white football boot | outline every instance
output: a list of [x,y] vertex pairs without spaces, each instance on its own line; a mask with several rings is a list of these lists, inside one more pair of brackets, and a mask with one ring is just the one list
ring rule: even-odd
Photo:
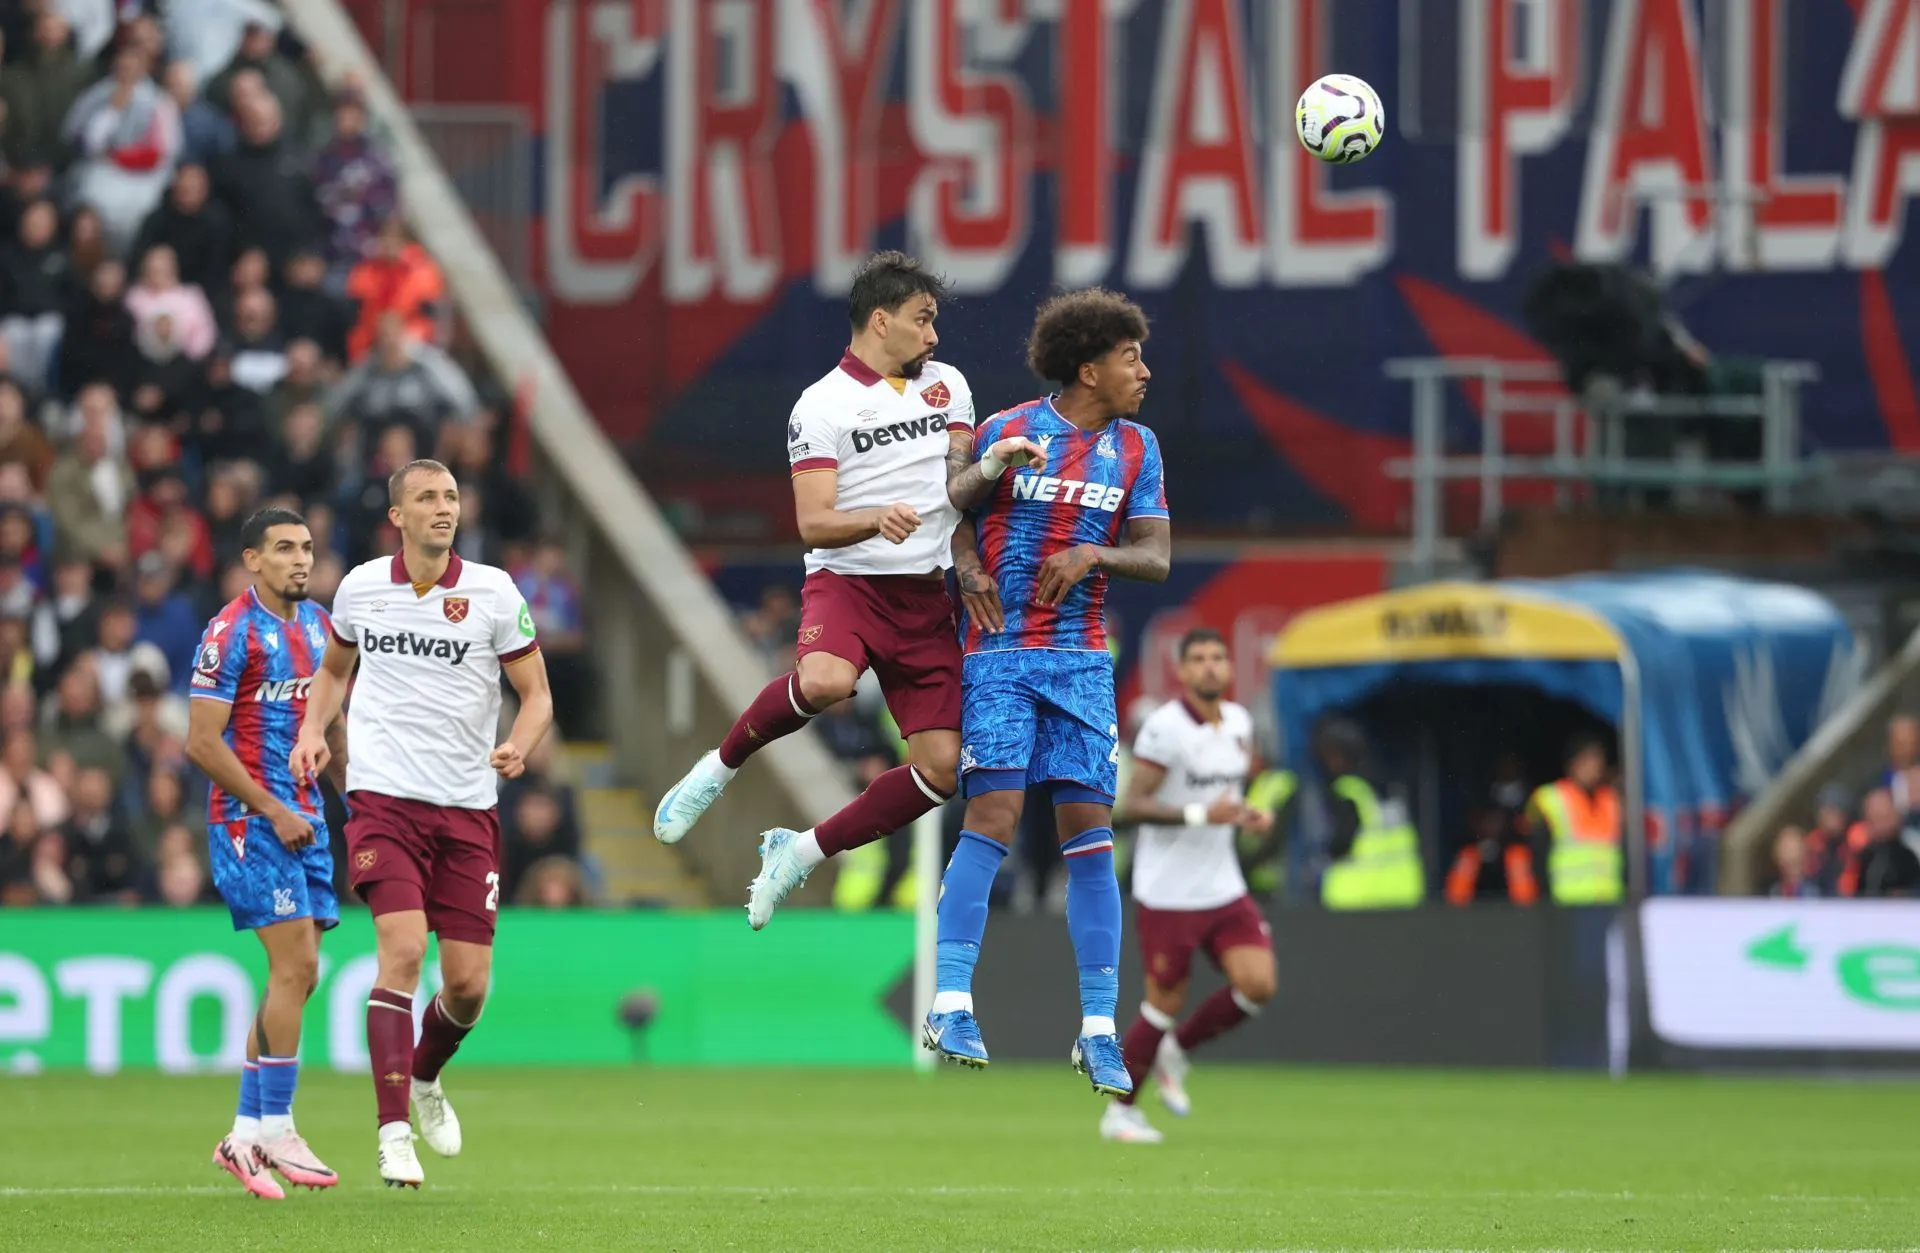
[[406,1124],[397,1123],[381,1128],[378,1145],[378,1161],[380,1177],[388,1187],[410,1187],[418,1189],[424,1181],[424,1173],[413,1145],[411,1129]]
[[421,1138],[438,1154],[444,1157],[458,1156],[462,1147],[461,1126],[437,1079],[426,1084],[417,1079],[412,1081],[411,1096],[414,1113],[418,1121]]
[[1162,1036],[1151,1071],[1161,1103],[1173,1115],[1184,1118],[1191,1113],[1190,1100],[1183,1083],[1191,1068],[1191,1063],[1171,1031]]
[[735,772],[722,764],[717,748],[703,755],[679,782],[663,795],[656,810],[653,828],[656,837],[662,844],[677,844],[719,797]]
[[1109,1103],[1100,1120],[1100,1135],[1107,1141],[1123,1143],[1158,1144],[1164,1140],[1163,1134],[1149,1123],[1144,1114],[1137,1106],[1114,1101]]

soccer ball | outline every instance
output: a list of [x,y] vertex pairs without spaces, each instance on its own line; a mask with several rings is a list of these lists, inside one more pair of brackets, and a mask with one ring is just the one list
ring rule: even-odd
[[1380,144],[1384,134],[1384,110],[1377,92],[1361,78],[1344,74],[1329,74],[1313,82],[1299,99],[1296,117],[1298,138],[1306,149],[1321,160],[1333,163],[1351,163],[1366,157]]

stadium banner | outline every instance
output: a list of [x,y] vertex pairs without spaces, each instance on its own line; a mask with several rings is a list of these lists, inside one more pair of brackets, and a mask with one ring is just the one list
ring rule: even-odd
[[1647,1007],[1652,1032],[1664,1043],[1697,1050],[1814,1053],[1858,1052],[1920,1055],[1920,902],[1888,901],[1658,899],[1649,902],[1639,911]]
[[[777,937],[755,936],[736,909],[703,913],[509,911],[502,915],[486,1021],[461,1048],[462,1064],[547,1065],[685,1064],[908,1065],[912,1039],[882,1003],[887,990],[912,968],[911,916],[798,911],[780,917]],[[8,910],[0,916],[0,1074],[83,1068],[101,1074],[132,1068],[197,1074],[238,1070],[265,975],[265,955],[252,937],[234,932],[224,909],[142,910]],[[345,1072],[365,1072],[364,1007],[377,970],[371,917],[355,909],[322,942],[320,981],[307,1011],[301,1054],[306,1063]],[[649,1025],[634,1031],[622,1017],[622,1003],[642,993],[657,1006]],[[423,1012],[437,976],[437,962],[431,950],[415,1017]],[[779,1056],[768,1054],[766,1023],[781,1023]]]

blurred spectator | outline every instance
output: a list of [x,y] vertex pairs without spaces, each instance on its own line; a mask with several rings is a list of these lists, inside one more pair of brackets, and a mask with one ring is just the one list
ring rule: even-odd
[[35,677],[35,666],[30,643],[30,618],[25,614],[0,615],[0,681],[30,691]]
[[322,376],[322,348],[310,339],[292,338],[288,344],[286,354],[287,370],[266,396],[266,411],[270,429],[279,430],[292,409],[300,405],[323,405],[327,383]]
[[541,859],[529,868],[518,893],[510,897],[516,905],[524,907],[555,909],[575,908],[585,903],[584,878],[578,863],[570,858],[555,856]]
[[440,458],[453,469],[460,483],[477,491],[485,501],[486,529],[503,542],[522,542],[531,539],[536,529],[536,505],[526,487],[510,469],[504,457],[497,454],[495,430],[498,420],[491,411],[481,410],[472,422],[446,423],[441,426]]
[[92,65],[76,56],[70,42],[70,24],[55,5],[46,5],[34,20],[31,50],[23,60],[8,64],[0,78],[0,99],[6,106],[6,157],[12,163],[22,163],[27,154],[57,155],[63,151],[63,125],[73,104],[94,77]]
[[133,350],[134,321],[126,306],[125,272],[119,263],[109,261],[96,266],[87,281],[86,291],[67,318],[58,356],[61,385],[69,394],[91,382],[104,381],[118,392],[131,392],[137,359]]
[[288,261],[284,271],[280,299],[280,329],[289,342],[308,341],[317,346],[325,357],[336,362],[344,359],[346,335],[353,317],[350,303],[327,290],[325,262],[317,251],[303,246]]
[[1838,895],[1838,880],[1847,862],[1855,838],[1864,843],[1865,828],[1855,828],[1852,816],[1852,797],[1845,787],[1831,784],[1822,788],[1816,799],[1815,823],[1804,835],[1805,874],[1819,885],[1822,895]]
[[1848,863],[1840,875],[1839,888],[1841,895],[1853,897],[1909,897],[1920,893],[1920,858],[1901,840],[1901,815],[1890,792],[1884,788],[1868,793],[1862,804],[1863,837],[1850,851]]
[[174,102],[150,77],[151,63],[148,53],[130,41],[123,41],[113,55],[111,76],[91,86],[76,100],[66,119],[62,137],[81,154],[71,173],[74,199],[99,211],[111,251],[123,254],[165,193],[181,145],[180,122]]
[[140,262],[138,283],[128,291],[125,302],[134,319],[136,338],[142,330],[150,331],[157,320],[164,317],[171,321],[171,333],[168,339],[189,357],[198,361],[213,349],[219,329],[204,290],[198,284],[181,282],[177,254],[171,245],[157,241],[148,248]]
[[170,0],[163,10],[166,42],[176,55],[188,60],[201,80],[220,74],[237,56],[248,27],[256,25],[276,32],[283,21],[277,9],[265,0]]
[[438,429],[444,421],[471,419],[478,401],[470,382],[441,348],[409,337],[399,314],[390,313],[380,319],[376,352],[347,373],[328,397],[329,417],[354,422],[366,443],[380,430],[402,423],[412,429],[416,448],[433,448]]
[[133,496],[133,481],[126,465],[111,456],[109,427],[97,412],[85,415],[72,451],[55,461],[46,496],[58,529],[58,553],[65,559],[79,559],[113,570],[124,563],[127,542],[125,516]]
[[198,415],[190,430],[203,464],[227,461],[264,460],[270,447],[265,400],[259,393],[238,384],[234,378],[230,346],[222,344],[208,359]]
[[136,615],[131,605],[117,601],[107,606],[101,616],[98,645],[91,655],[102,704],[109,712],[131,700],[130,683],[135,670],[158,668],[163,675],[168,664],[165,655],[154,644],[138,639]]
[[[68,845],[62,830],[50,830],[36,834],[32,847],[30,880],[34,893],[33,900],[39,904],[60,905],[71,903],[79,893],[71,871],[71,864],[67,854]],[[17,810],[16,824],[31,829],[33,821],[28,811]]]
[[590,716],[591,670],[586,644],[582,596],[577,583],[566,567],[565,548],[558,542],[549,538],[535,547],[529,559],[514,572],[514,581],[526,601],[538,631],[541,651],[545,657],[558,720],[572,735],[582,735],[581,722]]
[[202,371],[179,342],[172,317],[163,314],[135,332],[139,355],[132,381],[130,406],[137,419],[174,426],[177,418],[183,426],[202,385]]
[[335,93],[333,104],[334,136],[316,153],[314,178],[322,214],[327,224],[326,264],[336,290],[344,289],[355,266],[377,255],[375,238],[384,223],[398,220],[398,183],[394,164],[382,146],[367,133],[367,116],[362,93],[348,89]]
[[236,90],[236,79],[252,70],[285,115],[287,127],[294,136],[304,138],[311,121],[311,106],[307,81],[297,66],[278,51],[277,42],[278,21],[255,20],[246,25],[239,46],[230,62],[206,84],[205,97],[215,106],[237,113],[247,99],[245,90]]
[[79,893],[92,900],[114,899],[132,903],[140,872],[130,831],[113,808],[114,783],[107,769],[85,766],[78,772],[70,800],[72,812],[63,829],[66,844],[68,873]]
[[58,241],[59,215],[54,202],[42,199],[26,204],[19,221],[16,238],[0,250],[0,308],[5,310],[0,329],[8,347],[12,374],[33,392],[44,391],[63,330],[66,309],[71,305],[76,289],[69,258]]
[[82,205],[73,210],[69,219],[67,236],[70,262],[77,279],[89,282],[95,269],[115,259],[106,236],[104,224],[98,211],[90,205]]
[[503,862],[503,894],[515,899],[528,870],[537,862],[557,858],[575,862],[580,855],[581,839],[577,824],[548,785],[543,781],[529,786],[512,789],[509,806],[503,806],[503,840],[505,851]]
[[40,894],[35,880],[36,848],[42,828],[30,805],[14,805],[0,822],[0,908],[29,906],[40,902]]
[[133,828],[136,849],[144,856],[156,856],[162,835],[168,827],[176,825],[193,825],[189,818],[185,785],[181,773],[169,765],[162,764],[151,767],[142,778],[141,798]]
[[72,659],[93,648],[97,644],[101,609],[92,589],[93,570],[86,562],[68,561],[55,567],[52,594],[37,607],[32,627],[31,637],[39,673],[53,677],[63,671]]
[[[278,323],[277,304],[272,294],[263,288],[243,293],[235,302],[233,337],[230,345],[232,378],[235,385],[264,397],[288,370],[285,345]],[[263,400],[260,417],[264,428],[266,412]]]
[[65,792],[53,778],[38,762],[38,745],[30,731],[16,731],[8,734],[0,754],[0,828],[11,830],[12,813],[17,805],[30,808],[39,828],[54,828],[68,819],[69,808]]
[[314,194],[287,133],[281,105],[272,95],[250,95],[234,101],[239,140],[233,152],[217,161],[214,183],[220,195],[232,209],[242,238],[264,250],[270,273],[282,266],[295,249],[318,234],[317,206]]
[[799,628],[800,606],[792,588],[786,584],[774,583],[762,587],[759,606],[742,616],[741,625],[751,641],[765,654],[792,646]]
[[156,843],[152,865],[143,878],[139,895],[144,902],[174,907],[181,907],[218,902],[218,895],[213,890],[203,862],[199,846],[188,827],[176,823],[165,828]]
[[49,771],[59,778],[60,770],[54,758],[64,756],[75,770],[104,769],[116,780],[124,773],[125,759],[120,747],[103,728],[100,688],[91,652],[75,659],[58,681],[53,707],[41,737]]
[[152,668],[136,670],[131,679],[124,718],[109,719],[108,732],[124,742],[128,769],[123,786],[127,812],[138,813],[145,800],[146,784],[156,771],[186,770],[185,742],[189,720],[187,697],[167,690],[165,672]]
[[329,553],[324,556],[317,558],[309,582],[309,595],[317,602],[330,610],[340,582],[346,571],[344,563],[337,554]]
[[33,584],[16,557],[0,554],[0,619],[16,617],[24,621],[30,617],[37,595]]
[[247,246],[234,257],[222,294],[222,299],[216,303],[216,315],[223,331],[231,331],[234,325],[235,305],[240,295],[253,290],[267,290],[271,273],[270,264],[265,250],[258,246]]
[[[177,280],[200,290],[205,300],[228,283],[234,227],[226,207],[212,198],[208,171],[201,164],[182,164],[176,169],[167,198],[146,218],[131,255],[144,272],[146,254],[162,244],[174,250]],[[210,349],[213,335],[208,333],[205,343]],[[207,320],[213,320],[209,303]]]
[[[50,588],[50,572],[47,567],[47,554],[42,551],[39,538],[39,530],[33,515],[26,506],[0,503],[0,560],[11,560],[17,562],[39,597]],[[29,615],[33,606],[28,606],[22,615]]]
[[223,567],[240,564],[242,551],[241,534],[245,518],[251,511],[254,484],[249,470],[242,466],[229,464],[217,468],[209,479],[205,495],[205,517],[213,541],[216,564]]
[[198,92],[199,75],[190,60],[174,60],[167,65],[161,82],[179,115],[181,135],[180,161],[197,169],[232,150],[236,137],[232,120]]
[[139,639],[155,647],[167,668],[158,672],[164,687],[169,681],[170,670],[172,690],[184,694],[187,690],[191,660],[204,624],[190,597],[177,586],[177,570],[163,554],[155,552],[142,557],[136,565],[137,630]]
[[29,416],[26,396],[17,380],[0,375],[0,465],[15,463],[25,467],[35,491],[44,491],[54,459],[53,445]]
[[92,61],[101,56],[114,37],[119,16],[117,0],[60,0],[57,6],[70,23],[73,43],[78,56],[84,61]]
[[1799,827],[1787,826],[1776,835],[1772,851],[1773,874],[1764,894],[1773,897],[1796,898],[1812,898],[1824,895],[1819,884],[1807,875],[1806,833]]
[[444,281],[438,265],[419,245],[411,242],[404,221],[395,213],[380,223],[372,254],[354,266],[347,282],[346,295],[359,303],[359,318],[347,340],[349,360],[358,363],[380,343],[383,322],[389,314],[396,315],[406,336],[429,343],[437,338],[440,304],[444,299]]

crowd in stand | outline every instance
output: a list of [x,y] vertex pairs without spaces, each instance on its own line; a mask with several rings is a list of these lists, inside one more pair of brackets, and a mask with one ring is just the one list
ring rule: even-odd
[[[513,569],[541,629],[564,729],[585,702],[581,599],[558,545],[537,542],[534,502],[502,453],[511,400],[457,349],[440,269],[402,222],[395,166],[352,82],[330,91],[273,9],[253,0],[172,0],[163,14],[112,0],[0,0],[0,687],[0,906],[86,902],[189,904],[212,900],[205,867],[204,783],[184,758],[189,668],[204,621],[249,584],[238,542],[245,517],[269,503],[303,511],[317,542],[311,594],[325,606],[349,566],[398,547],[387,513],[386,474],[415,456],[437,456],[455,469],[463,489],[462,556]],[[557,906],[581,901],[580,833],[571,790],[553,781],[545,756],[501,797],[508,846],[503,897]]]
[[1858,797],[1844,785],[1831,784],[1819,792],[1810,824],[1785,826],[1775,837],[1765,893],[1779,897],[1920,897],[1920,718],[1902,714],[1891,719],[1887,727],[1885,763],[1871,787]]

